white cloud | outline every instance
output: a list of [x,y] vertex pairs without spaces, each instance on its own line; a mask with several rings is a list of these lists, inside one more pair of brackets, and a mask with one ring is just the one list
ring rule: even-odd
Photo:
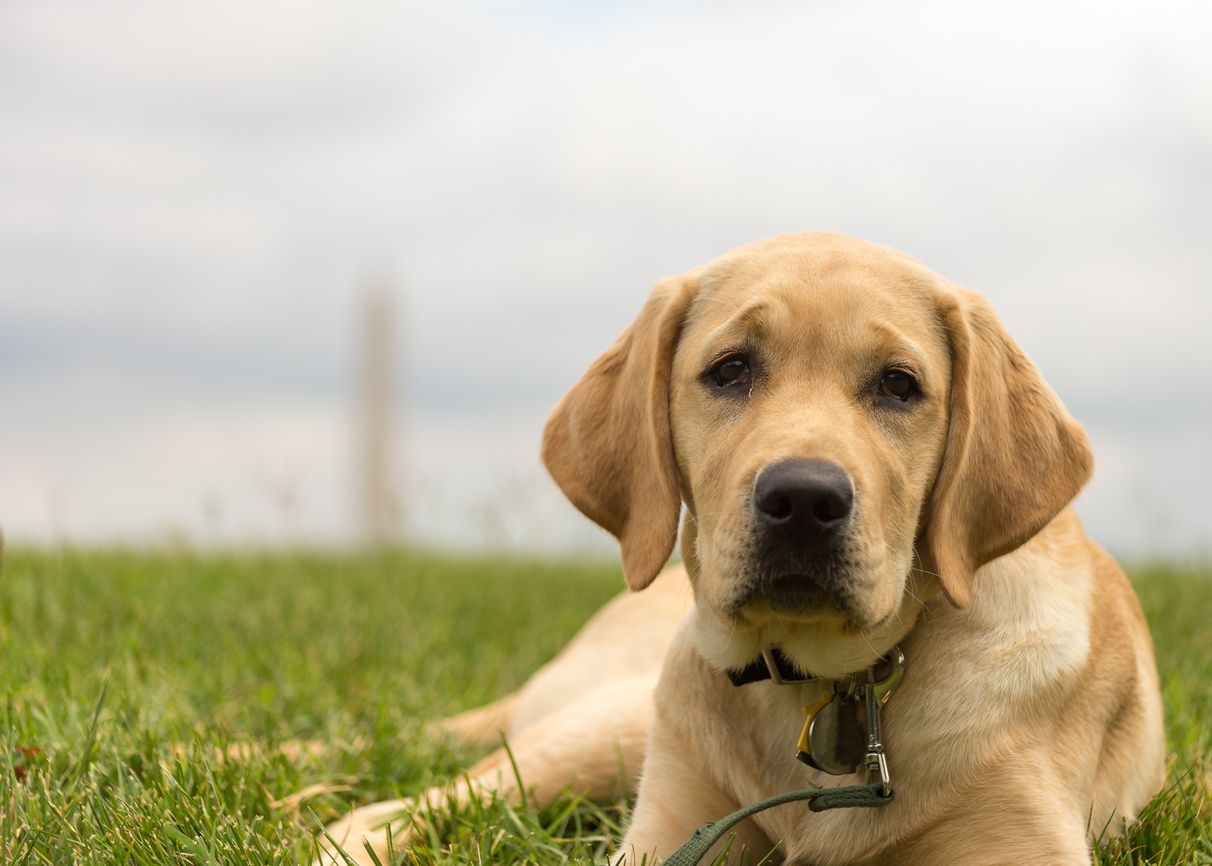
[[[317,533],[346,531],[342,429],[360,284],[369,273],[396,273],[409,294],[403,304],[413,421],[485,456],[473,469],[450,448],[423,451],[426,475],[460,492],[426,531],[449,538],[459,510],[490,496],[498,477],[542,479],[531,444],[548,406],[636,312],[651,282],[755,237],[800,227],[841,230],[904,248],[945,274],[986,293],[1071,406],[1097,429],[1109,469],[1082,500],[1092,524],[1135,548],[1206,549],[1210,506],[1159,463],[1208,469],[1212,419],[1197,384],[1212,359],[1202,328],[1212,316],[1205,208],[1212,193],[1212,62],[1202,38],[1212,17],[1205,3],[1028,2],[1002,7],[954,2],[809,4],[624,4],[607,9],[556,5],[329,3],[26,2],[0,6],[0,400],[37,403],[0,431],[0,477],[21,479],[5,502],[8,526],[33,531],[36,492],[60,477],[83,491],[73,512],[79,530],[134,533],[156,528],[153,490],[188,509],[212,477],[237,491],[251,458],[273,465],[271,442],[300,443],[296,460],[328,503],[309,525]],[[1136,487],[1175,513],[1196,515],[1166,534],[1128,533],[1116,507]],[[208,455],[171,490],[150,480],[178,446]],[[118,382],[125,402],[62,415],[101,381]],[[101,504],[107,483],[94,462],[128,481],[113,493],[135,505]],[[205,447],[186,442],[188,425],[219,431]],[[271,532],[273,519],[250,513],[240,521]],[[512,431],[475,450],[485,428]]]

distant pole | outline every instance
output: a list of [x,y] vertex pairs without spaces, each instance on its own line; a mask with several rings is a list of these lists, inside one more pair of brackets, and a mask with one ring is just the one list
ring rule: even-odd
[[394,341],[392,287],[388,281],[381,278],[369,283],[365,290],[361,328],[360,429],[357,462],[362,535],[366,544],[376,547],[385,546],[394,536],[396,512],[392,494],[393,462],[392,445]]

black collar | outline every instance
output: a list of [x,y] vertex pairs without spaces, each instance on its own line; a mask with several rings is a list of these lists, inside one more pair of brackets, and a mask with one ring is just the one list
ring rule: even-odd
[[[847,688],[852,689],[863,682],[862,671],[836,678],[825,677],[802,671],[776,646],[763,651],[756,659],[740,669],[727,669],[726,673],[733,685],[737,687],[768,680],[781,685],[806,683],[816,681],[832,682],[836,684],[848,684]],[[894,659],[900,654],[902,667],[903,656],[895,646],[888,656],[878,659],[867,672],[876,678],[868,681],[881,682],[898,664]]]
[[755,660],[738,670],[730,669],[726,671],[729,678],[734,686],[741,686],[766,680],[773,680],[779,684],[789,684],[809,682],[821,678],[800,671],[777,647],[762,652]]

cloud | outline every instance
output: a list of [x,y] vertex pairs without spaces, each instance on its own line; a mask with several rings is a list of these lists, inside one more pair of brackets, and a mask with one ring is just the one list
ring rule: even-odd
[[[450,485],[450,517],[501,485],[487,463],[472,471],[440,444],[499,430],[509,449],[489,448],[505,477],[542,479],[531,444],[546,409],[631,319],[656,278],[687,269],[739,243],[784,230],[824,227],[902,247],[946,275],[985,293],[1075,412],[1098,430],[1117,482],[1097,483],[1082,501],[1094,524],[1128,539],[1114,515],[1130,487],[1175,513],[1198,516],[1163,542],[1168,549],[1204,549],[1211,510],[1190,488],[1172,489],[1174,460],[1207,472],[1212,416],[1193,383],[1212,363],[1203,325],[1212,317],[1212,265],[1202,251],[1212,180],[1212,63],[1201,38],[1212,15],[1204,4],[1029,2],[1001,8],[955,2],[810,4],[624,4],[596,10],[534,2],[506,11],[489,4],[210,3],[184,7],[134,0],[96,4],[43,1],[5,3],[0,13],[0,398],[25,410],[0,433],[0,477],[21,474],[25,499],[52,477],[95,478],[70,452],[120,466],[132,480],[150,472],[141,435],[169,416],[246,432],[208,445],[207,476],[244,464],[237,442],[264,442],[263,429],[302,443],[297,459],[338,502],[361,287],[375,275],[389,275],[401,285],[402,393],[414,431],[410,440],[434,485]],[[137,534],[155,522],[145,511],[80,505],[79,525]],[[102,381],[125,394],[120,408],[72,409]],[[339,508],[316,517],[315,532],[348,532]],[[329,434],[286,433],[301,412]],[[199,498],[201,477],[180,480],[182,501]],[[5,519],[11,527],[34,526],[19,503]]]

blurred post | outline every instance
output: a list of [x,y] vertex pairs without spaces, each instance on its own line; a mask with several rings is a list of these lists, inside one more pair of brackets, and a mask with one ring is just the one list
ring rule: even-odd
[[362,536],[366,544],[375,547],[385,546],[393,539],[398,514],[392,491],[394,464],[392,451],[394,406],[393,396],[394,330],[393,285],[381,277],[370,281],[365,288],[360,339],[362,352],[360,376],[360,426],[356,458],[358,476],[357,480]]

